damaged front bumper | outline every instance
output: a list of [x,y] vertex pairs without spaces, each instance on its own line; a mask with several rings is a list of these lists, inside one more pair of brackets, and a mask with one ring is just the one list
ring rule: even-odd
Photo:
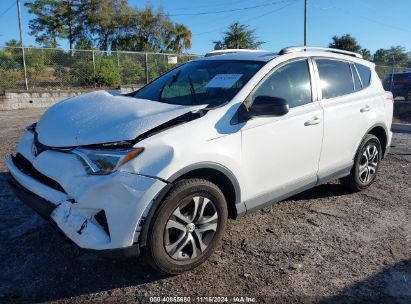
[[112,174],[103,176],[95,176],[87,174],[80,161],[75,155],[53,151],[45,151],[35,157],[30,148],[32,144],[32,133],[26,132],[23,136],[17,148],[18,157],[8,156],[6,160],[7,166],[12,177],[11,182],[19,198],[45,218],[49,219],[72,241],[82,248],[102,251],[123,250],[130,252],[137,253],[139,235],[142,228],[140,224],[151,203],[158,194],[167,184],[158,179],[125,172],[116,172]]

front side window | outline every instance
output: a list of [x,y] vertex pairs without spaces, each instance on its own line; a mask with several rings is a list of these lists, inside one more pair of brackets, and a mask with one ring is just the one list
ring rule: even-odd
[[252,95],[252,100],[259,96],[267,96],[285,99],[288,103],[290,108],[306,104],[312,102],[311,82],[308,61],[306,60],[301,60],[289,63],[282,66],[277,69],[262,82],[260,86],[256,89]]
[[184,105],[197,105],[206,104],[210,107],[215,107],[230,101],[251,78],[266,63],[258,61],[231,60],[200,60],[187,63],[161,76],[135,93],[134,97],[171,104]]
[[350,64],[347,62],[334,60],[322,59],[317,59],[316,62],[320,78],[320,85],[322,92],[322,98],[327,99],[345,95],[349,94],[354,92],[354,88],[353,77],[351,71]]

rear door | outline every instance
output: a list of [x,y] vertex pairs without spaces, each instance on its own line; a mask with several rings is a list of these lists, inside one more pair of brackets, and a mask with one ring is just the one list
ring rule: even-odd
[[[348,172],[352,165],[353,157],[361,139],[366,133],[375,118],[375,108],[374,99],[370,97],[365,88],[370,82],[370,76],[364,68],[368,69],[368,67],[351,63],[347,61],[324,58],[316,58],[315,60],[319,86],[320,103],[324,111],[324,135],[318,173],[320,180],[339,175]],[[358,68],[364,74],[362,79],[359,77]]]

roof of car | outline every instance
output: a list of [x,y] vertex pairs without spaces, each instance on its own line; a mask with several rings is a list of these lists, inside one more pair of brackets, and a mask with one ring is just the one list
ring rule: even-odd
[[201,60],[239,60],[260,61],[267,62],[278,56],[278,54],[273,52],[267,51],[261,51],[255,50],[257,51],[253,51],[229,52],[221,54],[213,54],[212,56],[202,57]]
[[361,54],[339,49],[319,47],[313,46],[292,46],[282,49],[279,53],[268,51],[257,50],[243,49],[232,49],[218,50],[212,51],[208,53],[203,57],[199,60],[240,60],[261,61],[266,62],[271,60],[279,56],[292,53],[307,52],[319,53],[319,52],[331,54],[332,53],[341,56],[341,55],[353,57],[362,60],[362,56]]

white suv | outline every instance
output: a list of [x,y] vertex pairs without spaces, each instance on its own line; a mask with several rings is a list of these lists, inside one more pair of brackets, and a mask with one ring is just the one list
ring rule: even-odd
[[360,55],[339,50],[309,47],[290,47],[276,53],[253,51],[212,54],[177,67],[135,92],[125,95],[102,91],[71,98],[52,106],[35,125],[28,126],[13,155],[7,156],[7,165],[11,174],[11,183],[20,197],[44,217],[51,219],[64,234],[82,248],[113,252],[119,251],[128,255],[144,253],[149,263],[162,272],[175,274],[194,268],[206,260],[215,249],[222,237],[228,217],[235,219],[263,207],[330,180],[341,178],[342,184],[357,192],[367,187],[375,180],[380,161],[388,151],[392,135],[390,131],[393,109],[392,95],[385,92],[371,62],[362,60]]

